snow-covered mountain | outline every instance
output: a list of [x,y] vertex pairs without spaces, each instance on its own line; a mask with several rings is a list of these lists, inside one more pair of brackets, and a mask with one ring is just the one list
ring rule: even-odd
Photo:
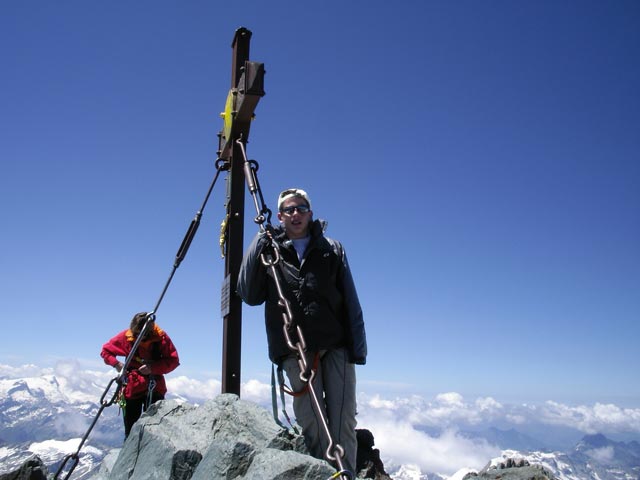
[[550,472],[559,480],[635,480],[640,478],[640,443],[634,441],[626,443],[613,441],[602,435],[586,435],[573,449],[567,452],[545,452],[541,451],[525,452],[514,450],[504,450],[501,456],[491,460],[489,464],[484,470],[496,468],[510,459],[519,461],[524,459],[531,465],[540,465]]
[[[46,375],[40,377],[6,380],[0,380],[0,438],[6,442],[42,441],[54,438],[62,438],[66,439],[82,435],[98,411],[102,389],[97,383],[71,386],[65,378],[52,375]],[[102,442],[111,443],[122,440],[122,435],[115,426],[121,424],[115,420],[118,409],[117,405],[112,412],[105,412],[105,418],[96,429],[94,436]]]
[[[0,474],[17,470],[30,456],[37,455],[48,468],[51,473],[55,473],[66,456],[76,452],[81,438],[75,438],[64,441],[51,440],[0,447]],[[73,479],[80,480],[91,477],[102,461],[105,456],[113,447],[97,448],[86,444],[78,456],[79,460],[73,472]],[[72,467],[72,459],[65,466],[64,473]]]
[[[477,470],[465,467],[450,475],[424,471],[417,465],[410,464],[396,465],[389,465],[387,469],[393,480],[462,480],[468,475],[470,480],[496,478],[502,475],[504,471],[496,472],[507,464],[520,463],[523,459],[525,464],[542,467],[559,480],[640,480],[640,443],[636,441],[623,442],[611,440],[603,435],[586,435],[571,448],[563,451],[544,448],[540,440],[512,429],[504,430],[491,428],[480,432],[466,433],[465,436],[476,439],[483,439],[502,448],[501,455],[490,460],[484,468]],[[526,448],[533,444],[536,448]],[[433,435],[437,436],[438,432],[434,430]],[[518,448],[507,448],[511,445]]]
[[[108,383],[97,371],[93,381],[84,372],[83,379],[73,384],[65,376],[49,375],[17,379],[0,379],[0,474],[15,470],[30,456],[37,454],[51,471],[56,471],[60,462],[65,456],[76,452],[79,444],[99,410],[101,396]],[[105,454],[122,443],[122,428],[117,405],[105,409],[80,453],[80,459],[73,478],[83,478],[99,465]]]

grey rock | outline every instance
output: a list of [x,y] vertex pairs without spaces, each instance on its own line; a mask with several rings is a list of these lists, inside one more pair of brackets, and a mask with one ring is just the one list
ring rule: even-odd
[[470,473],[464,476],[463,480],[553,480],[558,480],[552,473],[540,465],[530,465],[529,462],[523,459],[508,459],[496,466],[486,467],[478,473]]
[[118,448],[110,451],[103,459],[97,472],[94,473],[90,478],[90,480],[106,480],[109,476],[116,462],[121,450],[122,449]]
[[219,479],[258,480],[276,479],[281,480],[327,480],[336,470],[326,462],[309,456],[300,437],[280,428],[266,410],[250,402],[243,401],[233,394],[223,394],[199,407],[170,400],[158,402],[145,412],[133,428],[110,472],[101,471],[99,477],[110,480],[150,480],[154,479],[185,480],[215,480]]
[[0,480],[47,480],[48,471],[47,468],[39,457],[34,455],[34,456],[26,460],[19,469],[12,472],[0,475]]
[[373,433],[366,429],[356,429],[357,441],[357,465],[356,470],[360,478],[369,478],[375,480],[392,480],[385,470],[384,465],[380,457],[380,451],[374,447],[375,443]]
[[515,468],[519,468],[523,467],[530,466],[528,460],[521,458],[507,458],[504,462],[500,462],[495,468],[499,470],[504,469]]
[[193,474],[203,457],[199,452],[192,450],[182,450],[173,455],[172,466],[170,477],[170,480],[188,480],[192,478]]

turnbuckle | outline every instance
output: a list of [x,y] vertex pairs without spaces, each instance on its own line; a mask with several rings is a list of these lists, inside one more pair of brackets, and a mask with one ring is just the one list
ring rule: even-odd
[[[264,223],[266,222],[270,225],[272,213],[271,210],[267,208],[262,192],[257,175],[259,165],[257,161],[248,159],[246,153],[245,146],[241,136],[236,142],[242,154],[244,161],[243,167],[247,186],[252,198],[257,215],[254,219],[254,222],[260,226],[261,230],[265,230]],[[257,200],[259,195],[260,202]]]

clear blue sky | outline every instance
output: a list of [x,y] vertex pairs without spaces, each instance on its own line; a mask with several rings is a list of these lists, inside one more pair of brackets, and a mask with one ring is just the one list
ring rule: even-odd
[[[153,308],[170,273],[176,251],[213,177],[221,112],[230,86],[231,39],[240,25],[252,30],[251,59],[266,63],[265,97],[260,101],[250,135],[249,156],[259,161],[262,187],[271,208],[280,189],[298,185],[310,192],[316,217],[329,220],[328,234],[345,243],[365,314],[369,344],[368,365],[358,369],[359,390],[384,393],[492,395],[499,400],[640,403],[640,50],[640,3],[633,1],[491,1],[165,2],[39,1],[0,4],[0,209],[3,233],[0,239],[0,363],[47,363],[59,358],[96,359],[102,343],[127,325],[133,313]],[[158,324],[169,332],[181,352],[183,375],[221,378],[220,290],[224,271],[217,243],[225,192],[221,181],[204,213],[202,225],[158,312]],[[268,380],[269,368],[261,307],[244,308],[243,379]],[[256,230],[248,209],[245,244]]]

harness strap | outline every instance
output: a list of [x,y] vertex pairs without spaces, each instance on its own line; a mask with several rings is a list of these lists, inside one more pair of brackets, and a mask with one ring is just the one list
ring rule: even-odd
[[272,363],[271,382],[272,406],[272,411],[273,417],[278,426],[285,429],[287,428],[284,425],[280,420],[277,411],[277,396],[275,382],[275,368]]
[[[275,370],[275,366],[276,365],[272,364],[271,380],[272,398],[272,406],[273,416],[276,423],[282,428],[286,430],[288,429],[280,420],[278,413],[278,400],[276,391]],[[298,430],[293,424],[286,410],[286,403],[283,390],[280,388],[280,394],[282,407],[282,411],[283,415],[291,429],[297,434],[299,434]],[[278,365],[278,379],[280,380],[282,373],[281,367]]]
[[[285,384],[282,367],[279,364],[278,369],[278,375],[280,384],[280,388],[282,392],[286,393],[294,397],[301,397],[309,391],[309,382],[307,381],[302,389],[298,391],[295,391],[291,388]],[[305,372],[305,378],[311,378],[311,372],[316,372],[319,366],[320,354],[318,351],[314,357],[313,364],[309,372]]]

